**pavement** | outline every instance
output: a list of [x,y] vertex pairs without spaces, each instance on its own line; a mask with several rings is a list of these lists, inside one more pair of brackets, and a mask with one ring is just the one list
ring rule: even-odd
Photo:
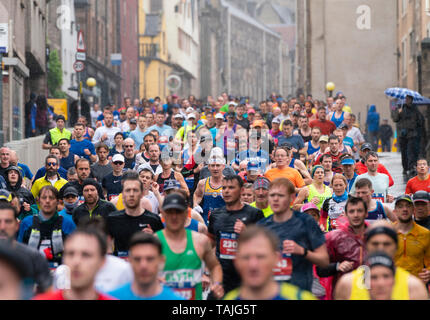
[[380,157],[380,162],[385,166],[392,176],[394,181],[394,185],[389,189],[389,193],[396,197],[402,194],[404,194],[407,182],[407,177],[402,174],[403,170],[401,162],[401,154],[392,152],[393,153],[389,153],[377,153]]

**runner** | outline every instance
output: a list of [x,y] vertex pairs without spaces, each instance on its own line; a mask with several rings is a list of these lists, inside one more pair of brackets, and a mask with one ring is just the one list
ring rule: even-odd
[[70,148],[70,152],[80,157],[83,157],[89,160],[93,163],[97,161],[96,152],[95,148],[91,141],[91,136],[84,136],[85,132],[85,125],[81,123],[77,123],[74,127],[73,136],[74,134],[74,139],[70,141],[71,146]]
[[223,177],[224,179],[223,171],[225,167],[225,159],[218,156],[209,159],[209,163],[208,167],[210,172],[210,177],[199,181],[196,190],[194,194],[193,203],[194,207],[199,206],[203,209],[202,216],[207,226],[212,212],[216,209],[224,206],[225,202],[223,198],[222,190],[223,186]]
[[274,272],[273,270],[277,268],[280,254],[279,249],[280,245],[279,240],[273,233],[264,228],[255,226],[252,226],[242,232],[237,243],[237,255],[234,264],[240,275],[241,280],[241,286],[228,293],[224,299],[227,300],[315,300],[315,297],[309,292],[287,283],[279,283],[274,280]]
[[290,204],[295,191],[293,185],[288,179],[280,178],[271,183],[269,191],[269,204],[275,214],[258,222],[258,224],[274,232],[279,238],[281,242],[279,249],[282,255],[281,260],[276,269],[274,274],[275,280],[283,282],[286,281],[301,288],[299,289],[310,291],[312,287],[313,278],[312,271],[312,265],[315,264],[324,267],[328,265],[328,258],[324,235],[318,225],[313,218],[306,214],[291,209]]
[[[202,267],[204,263],[209,270],[212,284],[211,290],[216,298],[220,298],[224,296],[224,291],[222,287],[222,269],[212,249],[211,244],[208,237],[198,232],[185,229],[185,225],[188,215],[188,206],[185,198],[179,194],[174,193],[167,196],[163,203],[162,210],[162,214],[165,219],[165,229],[156,233],[162,244],[163,254],[167,257],[163,271],[163,277],[166,285],[188,300],[202,300],[203,296],[202,279]],[[182,274],[187,274],[187,277],[183,278]]]
[[[358,175],[361,175],[368,172],[368,168],[366,164],[366,157],[369,153],[373,151],[372,146],[370,143],[364,143],[361,147],[359,154],[360,154],[360,159],[361,160],[356,163],[356,171]],[[382,173],[387,175],[389,179],[389,185],[390,187],[394,185],[394,181],[391,175],[385,167],[384,165],[379,162],[377,167],[377,171],[378,173]]]
[[302,208],[305,203],[314,203],[320,211],[325,200],[330,198],[332,195],[332,190],[324,184],[324,168],[318,165],[313,167],[311,175],[313,180],[312,184],[309,185],[301,189],[296,199],[293,204],[293,210],[298,211]]
[[113,168],[108,159],[109,151],[109,147],[105,144],[102,143],[97,146],[96,150],[97,158],[98,156],[98,161],[91,166],[91,173],[93,177],[95,177],[98,182],[101,183],[104,177],[108,175],[113,172]]
[[426,228],[430,230],[430,219],[429,215],[430,209],[429,205],[430,201],[430,196],[428,192],[424,191],[418,191],[413,195],[414,209],[414,219],[417,224]]
[[355,191],[354,195],[362,199],[366,202],[368,210],[368,214],[366,218],[366,222],[372,223],[377,220],[384,219],[388,219],[393,222],[398,221],[396,216],[391,209],[390,206],[374,199],[373,200],[372,194],[374,193],[371,181],[367,178],[363,178],[356,183],[355,187]]
[[314,127],[311,132],[311,140],[305,143],[306,152],[307,152],[308,156],[308,160],[311,164],[316,158],[316,155],[319,150],[320,152],[321,146],[320,148],[321,129],[318,127]]
[[270,182],[267,178],[263,177],[259,177],[254,183],[253,186],[255,198],[255,202],[251,203],[250,205],[255,208],[262,210],[263,213],[265,218],[269,217],[273,214],[273,210],[271,208],[269,204],[269,197],[268,199],[269,192]]
[[427,160],[425,159],[419,158],[421,159],[418,159],[416,164],[417,176],[414,177],[407,182],[405,193],[410,195],[414,194],[418,191],[422,190],[428,192],[430,192],[430,179],[429,168]]
[[348,155],[344,155],[346,156],[341,157],[341,163],[344,177],[346,178],[347,182],[347,192],[349,193],[351,190],[352,186],[353,186],[358,175],[355,171],[355,165],[356,163],[352,156]]
[[124,171],[125,161],[124,156],[117,154],[112,159],[111,163],[113,170],[113,172],[103,178],[102,183],[103,191],[105,198],[109,201],[118,196],[122,191],[122,185],[121,183]]
[[70,145],[70,140],[65,138],[63,138],[59,140],[58,145],[59,148],[61,153],[60,166],[67,170],[72,167],[74,167],[76,162],[80,157],[74,153],[70,152],[71,144]]
[[[378,292],[392,293],[385,296],[383,300],[415,300],[428,299],[428,293],[422,281],[400,267],[395,267],[394,282],[386,282],[370,283],[370,288],[376,288]],[[366,249],[369,255],[379,252],[383,252],[390,260],[393,259],[398,247],[398,238],[396,232],[391,224],[385,221],[378,221],[369,228],[365,235]],[[373,294],[366,288],[363,276],[363,268],[359,268],[351,273],[345,274],[339,281],[335,293],[335,298],[339,300],[370,300]]]
[[225,202],[225,206],[214,210],[209,218],[208,234],[212,241],[212,246],[216,247],[216,255],[220,262],[223,270],[223,286],[226,293],[239,286],[240,278],[235,269],[233,263],[235,257],[238,237],[243,230],[249,225],[255,223],[264,217],[262,211],[240,202],[240,196],[243,185],[243,180],[238,176],[229,176],[222,179],[222,192]]
[[333,189],[333,196],[325,200],[321,208],[321,223],[325,228],[324,230],[328,232],[337,229],[339,225],[337,220],[341,217],[345,216],[345,206],[348,199],[348,194],[346,190],[347,182],[345,177],[339,174],[337,174],[333,177],[331,185]]

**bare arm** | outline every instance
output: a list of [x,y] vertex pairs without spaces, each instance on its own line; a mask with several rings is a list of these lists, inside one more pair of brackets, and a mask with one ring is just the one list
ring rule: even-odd
[[176,179],[180,184],[182,190],[186,191],[188,196],[190,195],[190,192],[186,183],[183,176],[179,173],[175,172],[174,174]]
[[200,180],[202,181],[199,181],[198,185],[194,193],[193,200],[194,206],[200,205],[201,202],[203,198],[204,188],[204,186],[205,180]]
[[410,274],[408,282],[409,292],[409,299],[412,300],[427,300],[429,299],[428,292],[424,284],[421,280],[416,277]]
[[204,225],[205,225],[204,219],[202,217],[199,213],[194,210],[191,210],[191,218],[195,220],[196,220]]
[[308,251],[306,258],[308,260],[314,264],[320,267],[327,267],[329,264],[329,257],[326,245],[325,243],[318,248],[313,251]]
[[352,273],[348,273],[341,277],[339,281],[338,281],[334,291],[334,299],[337,300],[349,300],[351,295],[351,293]]
[[300,160],[296,160],[294,164],[295,167],[303,176],[305,184],[308,185],[312,184],[313,181],[310,174],[307,169],[303,162]]
[[140,202],[141,208],[146,210],[150,212],[152,212],[153,211],[151,203],[147,198],[143,197],[142,198]]
[[301,189],[297,197],[292,206],[293,210],[298,211],[299,211],[304,204],[304,200],[309,196],[309,189],[305,187],[306,188]]
[[383,204],[384,209],[387,217],[391,222],[395,222],[397,221],[397,217],[396,216],[393,212],[391,208],[388,206]]

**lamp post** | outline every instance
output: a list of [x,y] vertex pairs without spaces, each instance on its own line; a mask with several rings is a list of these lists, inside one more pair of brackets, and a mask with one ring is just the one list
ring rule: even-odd
[[329,93],[329,97],[332,97],[333,93],[333,91],[334,91],[336,87],[334,83],[332,82],[328,82],[326,85],[326,89]]

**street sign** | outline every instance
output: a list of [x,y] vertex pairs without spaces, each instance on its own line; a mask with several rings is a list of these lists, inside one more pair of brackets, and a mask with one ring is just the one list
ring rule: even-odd
[[9,31],[8,24],[6,23],[0,23],[0,53],[8,53],[9,36],[8,29]]
[[111,54],[111,62],[112,66],[120,66],[122,63],[122,54],[120,53],[114,53],[116,54]]
[[82,52],[77,52],[76,55],[76,60],[79,61],[86,61],[86,53]]
[[83,61],[76,61],[73,66],[74,70],[77,72],[81,72],[85,69],[85,65]]
[[63,115],[65,118],[67,122],[68,118],[68,103],[66,99],[48,99],[48,104],[54,108],[54,112],[59,115]]
[[83,32],[81,31],[79,31],[78,36],[78,40],[77,51],[80,52],[86,52],[86,48],[84,40]]
[[171,91],[176,92],[181,87],[182,83],[182,81],[180,77],[176,75],[172,74],[174,75],[170,75],[166,80],[166,82],[167,88]]

